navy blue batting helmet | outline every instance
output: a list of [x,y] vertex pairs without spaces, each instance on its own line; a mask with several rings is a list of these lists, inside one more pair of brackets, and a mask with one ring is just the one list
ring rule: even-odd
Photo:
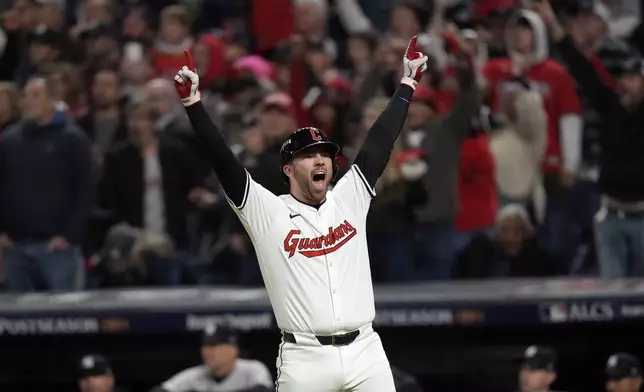
[[289,184],[289,179],[283,171],[284,166],[290,162],[296,155],[309,148],[318,146],[328,152],[332,159],[333,165],[333,176],[334,180],[338,172],[338,167],[336,158],[341,148],[337,144],[332,142],[322,130],[312,127],[305,127],[297,130],[288,137],[284,142],[281,147],[280,153],[281,161],[280,169],[285,182]]

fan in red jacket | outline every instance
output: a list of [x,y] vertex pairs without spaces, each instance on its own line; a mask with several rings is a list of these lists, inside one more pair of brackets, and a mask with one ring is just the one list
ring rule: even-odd
[[456,225],[457,233],[455,237],[455,245],[459,250],[466,246],[475,235],[486,231],[492,227],[496,216],[498,205],[495,177],[495,162],[489,146],[489,133],[491,129],[489,118],[489,108],[483,106],[478,115],[472,120],[472,132],[461,144],[458,181],[459,213],[456,219]]
[[155,66],[155,73],[157,77],[164,77],[173,78],[176,71],[182,67],[185,59],[184,50],[193,46],[193,38],[190,34],[191,26],[191,19],[190,14],[187,8],[181,5],[172,5],[163,9],[160,18],[160,30],[152,52]]
[[548,115],[548,145],[543,161],[543,171],[562,174],[561,178],[565,185],[571,185],[574,172],[578,170],[581,159],[581,139],[582,135],[581,106],[572,78],[565,68],[548,57],[548,37],[544,24],[538,15],[531,11],[523,10],[509,22],[507,47],[511,57],[490,60],[484,67],[482,72],[488,84],[491,96],[492,110],[498,112],[501,95],[512,88],[512,84],[517,82],[518,77],[542,94],[546,111]]
[[459,164],[459,183],[460,210],[456,222],[457,231],[465,233],[485,230],[491,227],[494,221],[498,205],[494,173],[495,165],[489,146],[488,133],[483,133],[466,138],[461,145],[461,154]]

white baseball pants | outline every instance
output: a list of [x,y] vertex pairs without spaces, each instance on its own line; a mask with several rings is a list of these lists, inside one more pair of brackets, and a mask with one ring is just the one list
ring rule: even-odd
[[360,334],[352,344],[344,346],[322,346],[315,337],[309,334],[294,334],[298,343],[281,342],[277,362],[277,371],[276,392],[395,392],[394,382],[389,362],[384,350],[379,336],[370,325],[360,329]]

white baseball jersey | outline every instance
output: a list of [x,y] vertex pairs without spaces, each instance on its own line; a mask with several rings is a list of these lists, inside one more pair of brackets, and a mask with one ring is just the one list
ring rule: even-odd
[[262,274],[279,328],[285,331],[329,335],[349,332],[372,322],[375,316],[375,308],[366,237],[366,219],[371,200],[375,194],[358,167],[354,165],[326,195],[326,201],[318,208],[299,202],[290,195],[276,196],[254,181],[249,174],[244,197],[241,206],[236,206],[229,200],[253,242]]

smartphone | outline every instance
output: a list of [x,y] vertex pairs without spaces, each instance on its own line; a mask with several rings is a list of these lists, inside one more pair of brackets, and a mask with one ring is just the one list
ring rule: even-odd
[[133,42],[129,42],[124,45],[124,50],[123,55],[125,59],[132,61],[139,61],[143,59],[143,46],[141,43]]

